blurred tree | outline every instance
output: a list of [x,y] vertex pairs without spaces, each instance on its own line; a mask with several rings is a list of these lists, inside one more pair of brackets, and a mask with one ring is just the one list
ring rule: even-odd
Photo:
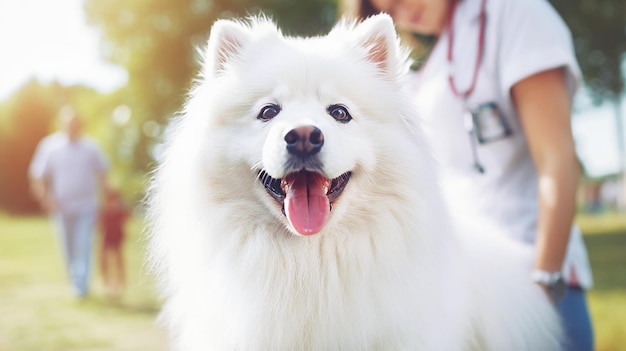
[[154,0],[86,0],[85,7],[89,21],[102,29],[104,39],[102,49],[107,59],[126,68],[129,74],[129,83],[122,91],[120,103],[130,110],[131,121],[119,126],[121,132],[133,137],[132,160],[135,169],[142,174],[150,168],[152,150],[167,121],[181,106],[192,79],[198,68],[197,48],[203,48],[211,26],[215,19],[254,14],[262,11],[277,20],[285,32],[292,34],[317,34],[328,29],[336,19],[336,0],[180,0],[176,1]]
[[588,87],[595,103],[599,103],[606,99],[612,102],[619,100],[624,91],[624,73],[622,67],[626,50],[626,1],[622,0],[550,0],[569,26],[574,38],[577,57],[585,79],[585,83]]
[[30,81],[19,91],[2,107],[0,117],[0,161],[0,207],[12,213],[27,213],[34,212],[38,209],[38,205],[30,195],[27,169],[33,153],[39,140],[49,132],[51,123],[58,107],[53,96],[58,92],[58,85],[45,87],[34,81]]
[[[626,72],[623,71],[626,66],[626,1],[622,0],[550,0],[568,25],[573,35],[577,57],[583,73],[585,84],[588,89],[593,102],[597,105],[605,101],[613,105],[620,166],[622,173],[626,165],[626,144],[624,140],[624,117],[622,111],[622,101],[624,97],[624,81]],[[626,180],[622,183],[626,186]]]
[[8,114],[8,107],[5,105],[0,105],[0,214],[4,204],[7,202],[7,188],[4,184],[8,184],[8,165],[9,145],[8,140],[9,136],[8,131],[8,118],[6,117]]

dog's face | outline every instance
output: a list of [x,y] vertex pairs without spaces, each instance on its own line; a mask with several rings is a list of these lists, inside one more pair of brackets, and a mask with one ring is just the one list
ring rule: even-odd
[[251,177],[256,178],[251,188],[241,184],[240,192],[249,191],[264,205],[281,218],[292,231],[301,235],[311,235],[320,232],[341,205],[344,194],[357,182],[372,182],[365,175],[374,171],[382,151],[376,134],[383,134],[385,124],[402,123],[394,114],[394,89],[398,89],[398,78],[406,65],[405,57],[399,48],[391,19],[386,16],[377,16],[355,26],[345,24],[335,28],[328,36],[308,39],[284,38],[269,21],[257,20],[248,25],[230,21],[217,21],[212,30],[203,70],[203,79],[188,105],[188,110],[212,110],[201,114],[207,124],[197,126],[201,130],[210,130],[202,136],[211,139],[201,146],[207,149],[219,149],[220,156],[211,163],[244,182]]

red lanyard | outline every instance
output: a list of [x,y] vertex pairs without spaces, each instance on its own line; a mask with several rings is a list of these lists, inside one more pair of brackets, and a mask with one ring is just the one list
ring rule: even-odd
[[[476,85],[478,71],[482,61],[483,55],[486,18],[486,0],[482,0],[479,18],[480,24],[478,42],[478,48],[472,80],[470,87],[465,92],[459,92],[456,86],[452,72],[450,72],[448,78],[451,89],[456,96],[464,99],[465,101],[471,95]],[[454,26],[453,25],[454,16],[459,0],[453,0],[451,6],[450,12],[447,25],[447,30],[449,34],[447,57],[448,64],[452,68],[453,60]]]

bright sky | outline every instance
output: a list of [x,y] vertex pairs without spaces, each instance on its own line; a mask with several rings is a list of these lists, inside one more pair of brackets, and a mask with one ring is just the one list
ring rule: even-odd
[[0,0],[0,101],[5,99],[33,76],[45,83],[56,80],[64,84],[86,84],[104,92],[109,92],[125,84],[127,77],[126,70],[106,62],[102,59],[99,47],[100,37],[96,29],[87,25],[82,0]]
[[[83,0],[0,0],[0,101],[7,98],[31,77],[35,77],[45,83],[56,80],[66,85],[79,83],[91,86],[103,92],[108,92],[124,85],[127,80],[127,74],[124,69],[108,63],[102,59],[99,45],[101,39],[96,28],[87,25],[83,8]],[[617,139],[614,109],[610,106],[580,109],[573,121],[573,129],[578,147],[578,153],[593,177],[618,171],[619,162],[617,148]],[[584,93],[578,96],[577,104],[588,105]],[[621,111],[622,118],[626,116],[626,111]],[[626,107],[626,100],[622,106]]]
[[[578,108],[572,123],[573,134],[576,142],[578,156],[580,157],[591,176],[596,177],[600,177],[604,175],[619,172],[620,169],[618,128],[616,118],[617,110],[612,104],[606,103],[599,106],[593,106],[583,90],[577,95],[576,104]],[[626,99],[622,98],[622,108],[619,112],[623,124],[622,128],[626,128]],[[626,133],[622,129],[622,135],[626,143]]]

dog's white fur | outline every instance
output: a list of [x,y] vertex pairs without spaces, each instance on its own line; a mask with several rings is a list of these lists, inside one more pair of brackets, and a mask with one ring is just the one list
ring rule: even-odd
[[[407,53],[400,47],[390,17],[381,14],[359,24],[339,23],[326,37],[290,38],[283,36],[270,21],[258,17],[247,22],[219,21],[213,26],[200,79],[168,139],[164,160],[157,172],[149,195],[151,232],[150,258],[158,273],[166,301],[162,317],[171,331],[173,350],[209,350],[558,350],[560,329],[556,313],[541,290],[528,281],[529,252],[498,236],[487,237],[483,234],[457,235],[442,201],[429,148],[417,122],[416,111],[404,89],[408,68]],[[351,170],[353,174],[343,194],[333,205],[329,219],[318,235],[299,236],[257,178],[260,169],[277,179],[286,174],[285,132],[302,125],[316,126],[324,133],[324,146],[318,155],[327,179]],[[341,124],[327,114],[327,106],[338,103],[347,107],[354,120]],[[267,103],[278,103],[283,110],[270,121],[257,120],[258,111]]]

